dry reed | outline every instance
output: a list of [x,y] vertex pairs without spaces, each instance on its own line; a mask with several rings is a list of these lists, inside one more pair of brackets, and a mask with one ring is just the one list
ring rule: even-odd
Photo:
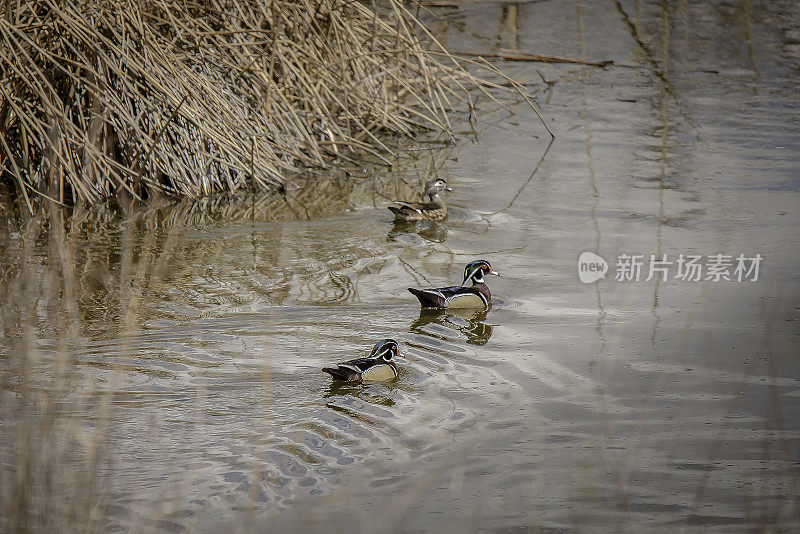
[[471,74],[443,49],[399,0],[381,1],[379,15],[360,2],[345,0],[222,0],[210,2],[168,0],[111,2],[104,0],[2,0],[0,12],[0,176],[18,190],[30,205],[30,196],[40,195],[62,203],[94,202],[125,191],[138,199],[157,191],[196,199],[215,192],[253,186],[281,188],[287,175],[308,168],[325,168],[336,162],[389,161],[392,155],[384,134],[412,136],[422,128],[450,132],[447,114],[457,104],[473,109],[468,87],[479,87],[487,96],[496,85]]

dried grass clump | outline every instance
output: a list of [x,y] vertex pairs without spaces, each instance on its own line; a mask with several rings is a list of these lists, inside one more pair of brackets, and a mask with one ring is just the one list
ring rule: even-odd
[[449,131],[447,115],[453,98],[470,104],[467,87],[476,85],[485,91],[493,84],[473,77],[441,49],[399,0],[385,0],[380,16],[358,1],[346,0],[218,0],[207,2],[176,0],[70,0],[0,1],[0,173],[28,198],[31,191],[61,202],[96,201],[124,191],[140,198],[155,190],[196,198],[221,190],[234,190],[248,185],[281,186],[286,175],[304,168],[328,166],[334,160],[386,159],[391,152],[381,139],[381,133],[412,135],[422,127]]

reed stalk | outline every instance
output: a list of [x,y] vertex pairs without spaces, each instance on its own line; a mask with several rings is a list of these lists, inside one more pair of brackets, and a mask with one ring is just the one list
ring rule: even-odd
[[225,0],[220,2],[109,0],[31,0],[0,3],[0,177],[27,200],[38,195],[64,204],[97,202],[122,193],[140,199],[159,191],[179,197],[199,198],[218,191],[249,187],[282,188],[288,176],[309,168],[327,168],[341,162],[390,161],[393,155],[386,135],[414,136],[427,128],[451,134],[448,114],[457,106],[473,106],[469,90],[476,88],[488,95],[496,85],[469,72],[435,40],[399,0],[383,0],[374,11],[368,3],[345,0]]

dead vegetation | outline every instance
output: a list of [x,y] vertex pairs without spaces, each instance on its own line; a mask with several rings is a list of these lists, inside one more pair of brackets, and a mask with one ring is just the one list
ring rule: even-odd
[[94,202],[125,192],[139,199],[157,190],[176,196],[197,198],[219,191],[255,186],[281,188],[287,175],[307,168],[326,168],[335,162],[388,162],[392,155],[385,134],[412,136],[426,128],[449,133],[448,112],[457,107],[471,111],[470,89],[479,88],[486,96],[496,85],[469,73],[435,41],[399,0],[382,1],[377,14],[363,3],[346,0],[221,0],[210,2],[175,0],[109,2],[105,0],[4,0],[0,5],[0,174],[28,201],[37,194],[61,203]]

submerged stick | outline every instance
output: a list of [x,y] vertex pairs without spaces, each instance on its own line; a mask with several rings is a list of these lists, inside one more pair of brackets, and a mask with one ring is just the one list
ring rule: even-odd
[[473,53],[475,52],[454,52],[454,54],[464,56],[488,58],[497,58],[510,61],[531,62],[562,63],[579,64],[603,68],[614,64],[614,60],[606,60],[597,62],[587,61],[576,59],[525,53],[487,52]]

